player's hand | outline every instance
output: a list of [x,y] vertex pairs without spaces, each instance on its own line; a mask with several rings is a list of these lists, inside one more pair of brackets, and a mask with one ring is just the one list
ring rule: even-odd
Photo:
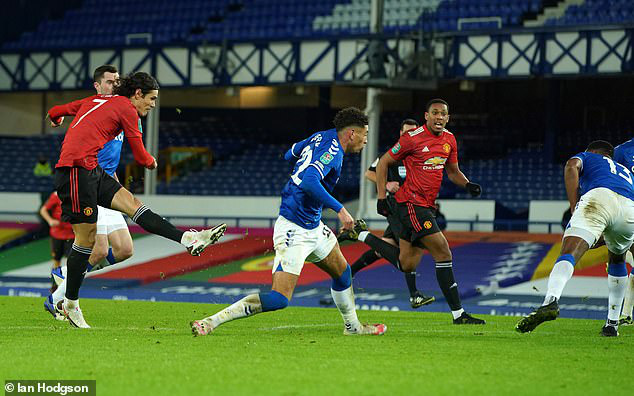
[[59,226],[60,222],[59,220],[53,219],[48,223],[50,227],[54,227]]
[[394,194],[398,191],[400,187],[399,183],[395,181],[391,181],[386,183],[386,190],[391,193]]
[[391,214],[391,209],[387,200],[387,199],[383,198],[385,199],[378,199],[377,202],[377,213],[380,215],[387,217]]
[[148,169],[152,170],[157,168],[157,162],[156,158],[152,157],[153,161],[153,163],[151,165],[147,166],[147,170]]
[[469,182],[465,185],[465,189],[469,192],[471,196],[475,198],[480,196],[482,192],[482,189],[480,185],[475,183]]
[[59,119],[59,123],[55,123],[51,118],[50,123],[51,127],[55,128],[61,126],[63,124],[64,118],[65,117],[60,117]]
[[339,220],[340,221],[342,225],[341,229],[353,229],[354,225],[354,219],[344,207],[337,213]]

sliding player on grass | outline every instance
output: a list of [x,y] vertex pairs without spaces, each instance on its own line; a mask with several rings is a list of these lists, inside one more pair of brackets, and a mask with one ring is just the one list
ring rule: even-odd
[[367,142],[367,117],[362,111],[351,107],[339,111],[333,121],[336,128],[315,133],[306,139],[293,145],[285,155],[285,159],[295,161],[293,172],[282,192],[280,214],[275,224],[273,241],[276,254],[272,271],[272,288],[270,292],[249,295],[217,313],[204,319],[191,322],[191,329],[194,335],[207,335],[226,322],[287,307],[306,260],[312,262],[332,277],[331,295],[343,318],[345,335],[382,335],[388,328],[383,324],[362,324],[357,318],[351,280],[351,270],[340,250],[336,239],[332,232],[321,220],[323,206],[336,211],[344,229],[351,229],[355,221],[342,204],[330,195],[340,176],[344,153],[359,153]]

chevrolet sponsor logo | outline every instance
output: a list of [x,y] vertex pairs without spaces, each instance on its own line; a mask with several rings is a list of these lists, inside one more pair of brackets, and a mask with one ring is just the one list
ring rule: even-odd
[[426,165],[444,165],[446,161],[446,158],[440,157],[433,157],[428,159],[423,163]]

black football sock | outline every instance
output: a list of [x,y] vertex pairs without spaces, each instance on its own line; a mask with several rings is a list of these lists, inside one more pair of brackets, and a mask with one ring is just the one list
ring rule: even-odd
[[405,272],[404,275],[410,295],[411,296],[415,295],[418,291],[416,285],[416,273],[415,271],[413,272]]
[[353,277],[359,271],[368,266],[376,261],[380,258],[373,250],[368,250],[351,265],[351,272]]
[[436,262],[436,271],[437,281],[448,304],[451,310],[454,311],[460,310],[462,307],[459,295],[457,284],[455,281],[451,261]]
[[79,297],[79,290],[85,276],[88,264],[88,260],[92,251],[90,248],[80,246],[73,244],[67,259],[67,267],[66,288],[65,297],[70,300],[77,300]]
[[147,206],[143,205],[135,212],[132,220],[141,226],[145,230],[151,233],[162,236],[168,239],[170,239],[178,243],[181,243],[182,236],[184,232],[178,229],[164,218],[154,213]]
[[400,252],[398,247],[395,246],[370,233],[368,233],[363,242],[369,246],[399,270],[401,270],[400,266],[399,255]]

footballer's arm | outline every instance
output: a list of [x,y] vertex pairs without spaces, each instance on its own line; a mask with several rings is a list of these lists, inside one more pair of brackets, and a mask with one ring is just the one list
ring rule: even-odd
[[52,127],[59,127],[63,122],[64,116],[75,116],[84,101],[89,98],[85,98],[65,104],[53,106],[47,113],[47,117],[50,118],[50,123]]
[[367,171],[366,169],[365,175],[364,173],[365,178],[372,182],[376,184],[377,182],[376,172],[368,169]]
[[397,162],[388,152],[383,155],[377,165],[376,170],[377,199],[386,199],[386,195],[387,175],[388,168]]
[[459,186],[465,189],[468,182],[469,184],[469,180],[459,168],[458,162],[453,163],[449,163],[445,164],[445,169],[448,177],[450,181]]
[[579,176],[581,169],[582,161],[578,158],[572,158],[567,161],[565,166],[564,173],[564,178],[566,191],[569,202],[571,213],[574,213],[575,208],[577,203],[579,199],[579,194],[578,190],[579,186]]

